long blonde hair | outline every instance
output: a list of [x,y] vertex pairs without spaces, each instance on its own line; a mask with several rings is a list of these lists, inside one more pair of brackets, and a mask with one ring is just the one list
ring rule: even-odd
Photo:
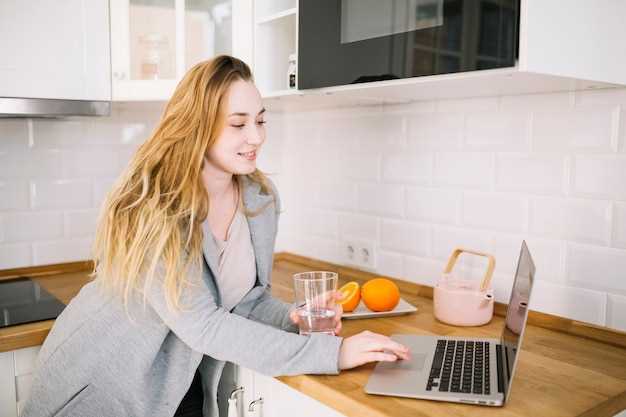
[[[164,275],[163,283],[168,309],[180,309],[180,294],[187,283],[186,274],[200,271],[203,235],[201,225],[208,215],[209,205],[208,195],[201,177],[204,157],[220,135],[224,125],[224,109],[229,88],[236,80],[253,81],[250,69],[242,60],[222,55],[196,65],[188,71],[176,88],[156,128],[147,141],[140,146],[104,201],[100,214],[93,248],[94,270],[92,274],[106,290],[121,296],[125,307],[135,290],[143,290],[153,281],[157,268]],[[276,197],[265,175],[258,170],[246,177],[260,184],[263,191]],[[242,180],[234,176],[241,195]]]

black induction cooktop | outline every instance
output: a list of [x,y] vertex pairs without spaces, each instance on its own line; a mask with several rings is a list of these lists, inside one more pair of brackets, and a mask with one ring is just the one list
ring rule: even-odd
[[65,305],[42,287],[36,282],[26,277],[21,277],[13,279],[0,281],[0,328],[56,318],[64,309]]

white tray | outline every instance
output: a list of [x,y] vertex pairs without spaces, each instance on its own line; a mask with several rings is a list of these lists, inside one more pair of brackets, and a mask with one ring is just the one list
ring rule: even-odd
[[351,312],[345,312],[342,314],[342,318],[349,319],[370,318],[396,316],[399,315],[412,313],[417,311],[417,308],[404,300],[405,299],[400,298],[398,305],[392,310],[383,312],[374,312],[370,310],[364,305],[363,301],[360,301],[358,306]]

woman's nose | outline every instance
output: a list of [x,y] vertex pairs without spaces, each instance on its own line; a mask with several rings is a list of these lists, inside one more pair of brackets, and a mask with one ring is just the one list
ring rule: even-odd
[[263,132],[259,131],[258,129],[254,129],[249,132],[247,136],[247,142],[250,144],[255,144],[257,145],[263,143],[264,139],[264,137]]

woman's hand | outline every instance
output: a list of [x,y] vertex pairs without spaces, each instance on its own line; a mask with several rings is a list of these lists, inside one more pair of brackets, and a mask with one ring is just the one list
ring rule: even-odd
[[[342,306],[338,302],[344,297],[340,291],[336,291],[334,295],[335,301],[335,308],[334,306],[335,311],[334,324],[335,322],[334,334],[337,335],[339,334],[342,328],[342,324],[341,319],[343,312]],[[299,318],[297,314],[296,308],[293,308],[289,313],[290,320],[296,325],[300,324],[299,323]]]
[[407,360],[410,359],[410,353],[407,347],[394,341],[386,336],[368,331],[364,331],[353,336],[343,339],[339,354],[339,366],[340,370],[353,368],[369,362],[380,361],[394,362],[399,358]]

